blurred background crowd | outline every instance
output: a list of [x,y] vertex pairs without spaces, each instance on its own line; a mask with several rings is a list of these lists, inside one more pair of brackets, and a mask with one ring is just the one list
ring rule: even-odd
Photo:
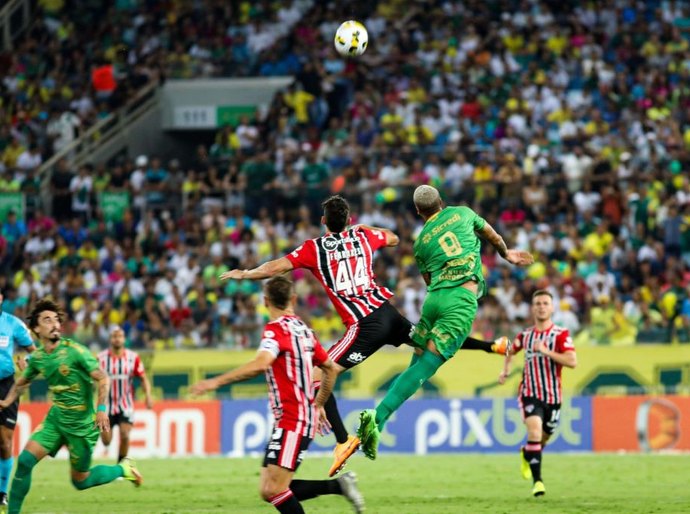
[[[123,325],[133,347],[157,349],[203,347],[242,348],[257,346],[265,316],[258,282],[219,283],[218,274],[235,267],[249,268],[290,251],[306,239],[320,235],[320,202],[335,191],[350,200],[354,222],[388,227],[400,235],[400,248],[381,251],[375,267],[379,281],[396,292],[395,303],[410,320],[417,321],[425,289],[412,257],[412,243],[422,224],[410,201],[413,188],[426,182],[439,188],[448,204],[467,203],[495,226],[510,246],[533,251],[538,261],[525,271],[508,266],[486,245],[482,256],[490,292],[480,303],[475,334],[489,340],[530,324],[529,296],[537,288],[547,288],[554,296],[557,322],[577,333],[576,343],[616,345],[690,341],[690,13],[687,2],[614,0],[608,1],[372,1],[363,6],[341,2],[155,1],[118,0],[105,17],[101,1],[41,0],[44,15],[27,34],[17,51],[0,59],[0,191],[25,191],[29,200],[25,222],[10,211],[1,228],[0,249],[4,310],[21,316],[35,297],[50,293],[63,300],[71,316],[67,331],[86,344],[104,345],[111,324]],[[146,84],[172,78],[239,76],[295,76],[294,83],[277,93],[268,107],[218,131],[192,155],[140,155],[73,168],[67,158],[58,162],[50,177],[51,208],[38,201],[40,163],[100,116],[116,108]],[[320,286],[308,273],[295,272],[302,313],[325,342],[334,342],[344,330]],[[343,60],[333,51],[332,38],[339,23],[353,16],[365,22],[370,36],[370,50],[359,60]],[[129,191],[131,206],[116,220],[106,218],[97,199],[102,192]],[[78,16],[64,16],[66,6],[77,10]]]

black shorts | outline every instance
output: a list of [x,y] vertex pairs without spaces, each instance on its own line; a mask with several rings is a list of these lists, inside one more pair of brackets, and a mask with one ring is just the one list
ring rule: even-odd
[[347,369],[351,368],[361,363],[385,345],[399,346],[403,344],[411,344],[410,333],[413,327],[410,321],[400,314],[388,301],[371,314],[350,326],[343,337],[328,350],[328,354],[334,362]]
[[276,465],[291,471],[296,471],[303,459],[304,455],[308,448],[311,442],[311,438],[304,436],[297,432],[290,431],[280,428],[274,427],[271,437],[266,447],[262,468],[270,464]]
[[[19,396],[10,406],[0,411],[0,425],[4,426],[10,429],[14,429],[16,425],[19,405]],[[0,398],[5,398],[9,392],[15,381],[14,375],[10,375],[10,376],[0,379]]]
[[531,397],[520,397],[519,401],[523,417],[538,416],[542,419],[543,432],[551,436],[554,432],[559,424],[561,404],[549,404],[537,398]]
[[112,427],[116,425],[125,424],[133,424],[132,413],[124,413],[120,412],[118,413],[109,415],[110,426]]

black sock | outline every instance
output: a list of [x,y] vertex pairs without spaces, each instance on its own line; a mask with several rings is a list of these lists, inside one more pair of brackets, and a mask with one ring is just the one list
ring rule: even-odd
[[345,427],[337,407],[336,399],[332,393],[328,399],[324,407],[328,420],[330,423],[337,442],[339,444],[345,443],[348,438],[348,432]]
[[542,447],[541,442],[528,441],[524,448],[524,455],[525,459],[529,464],[531,469],[534,482],[542,480],[541,475]]
[[472,337],[467,337],[464,342],[461,348],[463,350],[482,350],[488,353],[493,353],[492,349],[493,341],[484,341],[476,339]]
[[292,491],[289,489],[281,493],[280,493],[267,500],[269,502],[282,514],[305,514],[304,510]]
[[290,484],[290,488],[298,500],[303,501],[323,495],[342,494],[342,490],[340,484],[337,480],[292,480]]

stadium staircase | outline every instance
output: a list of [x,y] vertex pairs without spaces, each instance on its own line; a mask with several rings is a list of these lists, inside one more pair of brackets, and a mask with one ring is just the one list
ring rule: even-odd
[[32,21],[32,13],[35,11],[37,0],[10,0],[0,8],[0,50],[5,51],[10,51],[13,47],[14,40],[16,39],[28,28]]
[[43,163],[39,170],[42,184],[41,188],[42,204],[47,211],[51,213],[51,176],[57,162],[65,156],[74,170],[85,163],[106,162],[127,148],[130,133],[143,118],[154,111],[160,102],[159,82],[153,82],[143,87],[139,92],[124,105],[96,123],[80,134],[78,138]]

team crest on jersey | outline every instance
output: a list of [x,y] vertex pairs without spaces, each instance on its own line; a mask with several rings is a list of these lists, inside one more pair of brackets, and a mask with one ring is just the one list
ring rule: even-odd
[[58,353],[58,357],[63,358],[67,356],[67,350],[63,348],[64,349],[59,350]]
[[338,242],[335,238],[331,237],[326,237],[322,240],[323,244],[323,247],[328,251],[333,251],[337,248],[338,244]]
[[264,333],[264,337],[267,338],[271,339],[275,337],[275,333],[273,331],[269,330],[265,330]]
[[59,367],[59,372],[64,376],[68,376],[70,372],[69,366],[65,364],[61,364]]

